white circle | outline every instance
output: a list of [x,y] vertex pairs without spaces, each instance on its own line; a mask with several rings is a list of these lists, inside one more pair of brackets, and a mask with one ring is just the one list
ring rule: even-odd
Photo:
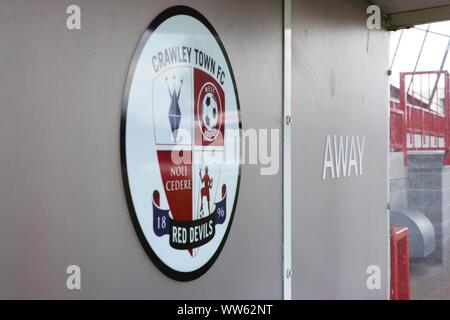
[[[159,261],[166,267],[175,272],[184,273],[192,273],[206,266],[220,249],[228,232],[234,209],[238,191],[240,164],[240,134],[234,134],[240,131],[238,99],[232,74],[225,54],[210,29],[197,18],[188,14],[178,14],[170,17],[159,24],[150,34],[143,37],[144,42],[129,83],[128,96],[125,104],[126,112],[124,136],[126,172],[127,186],[132,209],[143,238]],[[159,236],[154,233],[153,191],[158,191],[160,195],[159,207],[163,209],[171,209],[161,173],[160,153],[173,148],[170,144],[175,142],[185,150],[190,150],[193,156],[192,173],[192,186],[193,220],[197,219],[195,204],[202,205],[198,198],[203,186],[204,171],[198,171],[208,165],[212,179],[210,191],[210,210],[214,211],[215,203],[221,199],[222,186],[226,185],[226,210],[224,223],[216,225],[214,238],[194,251],[195,255],[187,250],[177,250],[170,246],[169,235]],[[194,70],[202,71],[219,83],[224,95],[224,145],[220,147],[209,147],[207,153],[203,147],[194,144],[195,127],[194,120]],[[209,129],[216,128],[219,120],[219,103],[212,94],[206,94],[203,100],[203,120]],[[196,52],[207,54],[224,73],[223,84],[216,77],[216,72],[198,64]],[[165,64],[159,60],[161,54],[178,47],[178,61]],[[224,158],[217,164],[211,165],[208,158],[214,156]],[[190,134],[191,146],[183,139]],[[234,152],[231,158],[228,152]],[[226,158],[227,164],[222,166]],[[180,185],[186,187],[189,183]]]

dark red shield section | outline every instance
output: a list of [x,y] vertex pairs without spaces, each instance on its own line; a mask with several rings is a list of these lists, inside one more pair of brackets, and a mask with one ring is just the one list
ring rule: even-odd
[[225,116],[225,98],[224,91],[216,80],[208,74],[198,69],[194,68],[194,117],[195,137],[194,141],[196,146],[224,146]]
[[[187,157],[191,158],[191,151],[179,151],[159,150],[157,152],[161,175],[165,192],[169,206],[171,212],[174,220],[181,221],[193,221],[192,188],[192,164],[177,164],[180,154],[183,158]],[[172,153],[173,151],[175,155],[173,160]],[[175,158],[177,163],[173,163]]]

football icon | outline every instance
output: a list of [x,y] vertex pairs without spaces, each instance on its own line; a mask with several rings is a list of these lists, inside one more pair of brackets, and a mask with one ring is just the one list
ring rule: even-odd
[[204,96],[202,106],[202,119],[204,124],[208,130],[211,130],[215,128],[218,122],[218,108],[216,99],[212,93],[208,93]]

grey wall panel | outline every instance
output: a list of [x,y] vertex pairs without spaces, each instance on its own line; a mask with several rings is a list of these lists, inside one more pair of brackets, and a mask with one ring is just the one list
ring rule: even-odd
[[[241,190],[234,222],[224,250],[210,271],[200,279],[191,283],[178,283],[163,276],[151,263],[140,244],[132,226],[124,196],[120,167],[119,134],[122,94],[130,61],[141,34],[154,17],[164,9],[180,2],[161,0],[113,0],[77,1],[82,10],[82,31],[66,30],[66,7],[74,2],[57,0],[17,1],[1,0],[0,8],[0,149],[0,298],[281,298],[281,175],[261,177],[257,166],[243,166]],[[186,0],[183,4],[190,5],[204,14],[216,28],[227,50],[234,70],[240,96],[243,128],[280,128],[282,81],[282,1],[228,1]],[[70,263],[82,267],[82,290],[77,293],[65,289],[65,269]]]
[[[386,210],[388,187],[387,149],[388,119],[388,79],[386,73],[388,61],[388,33],[383,31],[369,31],[366,27],[366,17],[364,13],[355,9],[346,1],[303,1],[293,1],[293,112],[294,116],[293,139],[293,291],[293,298],[346,298],[372,299],[387,298],[388,260],[388,218]],[[359,136],[366,137],[362,176],[322,181],[322,172],[327,135]],[[366,286],[366,268],[370,265],[378,265],[381,269],[381,290],[368,290]]]

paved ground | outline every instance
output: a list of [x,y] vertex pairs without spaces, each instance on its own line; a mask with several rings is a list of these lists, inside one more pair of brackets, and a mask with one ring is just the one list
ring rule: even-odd
[[411,299],[418,300],[441,299],[450,300],[450,261],[443,265],[433,262],[412,262],[411,260],[410,268]]

